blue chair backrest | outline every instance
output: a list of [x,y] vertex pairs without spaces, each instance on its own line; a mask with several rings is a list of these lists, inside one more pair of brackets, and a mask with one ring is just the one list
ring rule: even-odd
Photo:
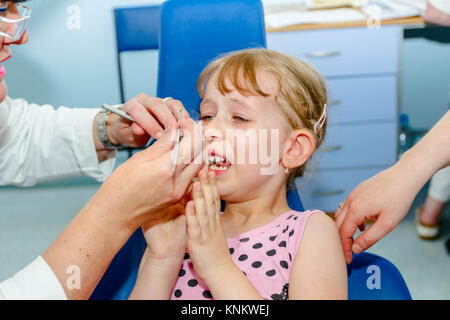
[[196,86],[199,75],[209,62],[221,55],[232,51],[250,48],[266,46],[264,16],[261,0],[173,0],[164,2],[162,6],[161,21],[159,68],[157,93],[159,97],[172,97],[181,101],[193,117],[198,109],[200,98],[196,90]]
[[116,27],[117,49],[119,53],[127,51],[145,50],[158,49],[159,45],[158,44],[160,24],[160,6],[149,6],[147,7],[120,8],[114,9]]

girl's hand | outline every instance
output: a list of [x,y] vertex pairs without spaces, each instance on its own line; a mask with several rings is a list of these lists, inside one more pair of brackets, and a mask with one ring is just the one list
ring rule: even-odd
[[186,208],[187,242],[188,251],[194,267],[195,272],[204,280],[208,283],[208,279],[225,269],[234,264],[229,253],[227,241],[221,225],[220,214],[221,205],[216,183],[215,172],[207,172],[207,169],[201,169],[199,176],[200,182],[196,182],[193,187],[193,201],[189,201]]
[[148,256],[151,258],[157,259],[178,258],[184,256],[186,249],[186,226],[184,213],[185,211],[185,201],[179,201],[181,202],[161,211],[157,214],[162,218],[156,223],[152,221],[142,226],[143,233],[147,243],[148,249]]

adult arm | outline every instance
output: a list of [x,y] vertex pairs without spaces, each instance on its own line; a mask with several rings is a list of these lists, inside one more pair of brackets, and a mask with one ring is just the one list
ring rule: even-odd
[[72,176],[86,175],[102,182],[112,171],[114,164],[113,153],[110,157],[104,156],[105,161],[99,163],[92,133],[93,122],[98,110],[94,109],[73,109],[61,107],[56,110],[48,105],[41,106],[27,103],[24,99],[11,100],[8,96],[0,105],[1,124],[0,131],[0,185],[30,186],[39,182]]
[[[60,286],[69,299],[85,299],[89,297],[114,256],[133,232],[141,225],[150,221],[156,222],[165,218],[156,214],[164,208],[180,201],[191,183],[191,179],[197,174],[202,164],[192,160],[197,154],[193,151],[201,149],[185,136],[180,144],[181,162],[177,167],[174,175],[172,172],[172,158],[173,140],[175,136],[175,130],[172,126],[153,146],[135,155],[112,174],[88,203],[61,234],[42,255],[44,261],[52,271]],[[22,283],[23,287],[13,289],[22,293],[30,291],[29,287],[36,288],[35,282],[40,280],[36,277],[33,281]],[[193,120],[182,122],[182,129],[192,132],[194,127]],[[79,286],[73,286],[73,270],[79,270]],[[10,297],[11,288],[5,293],[4,283],[0,284],[3,297]],[[33,298],[40,299],[48,296],[41,297],[39,292],[34,292]]]
[[[11,100],[8,96],[0,105],[0,185],[30,186],[40,182],[81,175],[89,176],[99,181],[104,181],[111,173],[114,166],[115,150],[106,149],[97,136],[95,121],[99,109],[59,107],[56,111],[51,105],[42,105],[30,104],[22,99]],[[124,104],[124,108],[132,115],[136,122],[132,123],[118,116],[112,114],[108,117],[106,133],[110,141],[114,144],[126,144],[132,147],[138,147],[146,144],[151,135],[157,137],[160,132],[171,124],[175,125],[179,110],[182,110],[183,119],[190,118],[180,102],[175,100],[164,102],[160,99],[141,94],[135,97]]]
[[[338,226],[347,263],[351,262],[352,252],[357,253],[366,250],[395,228],[407,213],[416,195],[430,178],[439,170],[450,165],[450,112],[447,112],[433,128],[414,147],[407,151],[395,165],[381,172],[358,185],[350,194],[344,202],[343,206],[336,211],[335,219]],[[375,221],[370,227],[353,241],[353,236],[358,228],[364,231],[364,223],[368,218]]]
[[450,26],[450,2],[447,0],[428,0],[427,3],[426,9],[424,14],[424,18],[427,22],[444,26]]

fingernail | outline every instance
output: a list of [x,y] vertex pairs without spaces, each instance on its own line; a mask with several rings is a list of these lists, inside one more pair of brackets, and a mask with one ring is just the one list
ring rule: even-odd
[[355,254],[356,254],[361,252],[362,250],[362,249],[359,245],[355,243],[354,245],[353,243],[352,250]]
[[162,131],[158,131],[155,135],[156,140],[157,139],[161,138],[162,134],[163,135]]

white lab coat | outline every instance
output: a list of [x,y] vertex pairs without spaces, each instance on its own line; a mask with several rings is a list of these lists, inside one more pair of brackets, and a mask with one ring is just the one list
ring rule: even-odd
[[40,106],[28,103],[22,99],[11,100],[8,96],[0,105],[0,185],[30,186],[40,182],[68,177],[86,175],[103,182],[111,172],[114,166],[114,158],[98,164],[92,133],[93,120],[99,109],[76,109],[61,107],[56,110],[49,105]]
[[[40,182],[52,180],[65,177],[86,175],[103,182],[112,172],[115,160],[113,157],[99,165],[92,135],[92,128],[95,115],[99,109],[74,109],[61,107],[56,110],[48,105],[40,106],[28,103],[22,99],[11,100],[8,96],[0,105],[0,185],[30,186]],[[42,257],[38,257],[25,268],[12,277],[0,283],[0,299],[66,299],[65,292],[51,269]]]

